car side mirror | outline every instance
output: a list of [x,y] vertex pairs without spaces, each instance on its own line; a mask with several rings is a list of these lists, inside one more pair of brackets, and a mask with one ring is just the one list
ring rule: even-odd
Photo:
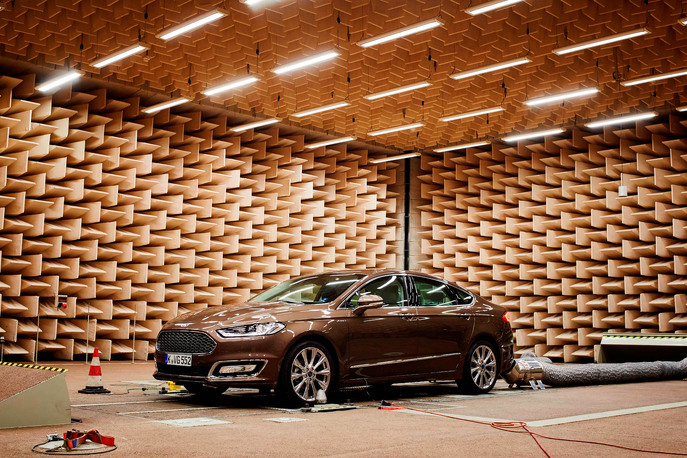
[[363,314],[366,310],[375,308],[379,308],[383,306],[384,302],[382,298],[377,295],[369,294],[363,296],[358,299],[358,303],[357,307],[353,309],[353,315],[359,316]]

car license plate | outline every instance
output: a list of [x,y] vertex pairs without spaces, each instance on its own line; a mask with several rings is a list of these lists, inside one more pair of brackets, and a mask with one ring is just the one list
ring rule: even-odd
[[169,353],[165,353],[165,364],[169,365],[182,366],[192,366],[192,356],[185,354]]

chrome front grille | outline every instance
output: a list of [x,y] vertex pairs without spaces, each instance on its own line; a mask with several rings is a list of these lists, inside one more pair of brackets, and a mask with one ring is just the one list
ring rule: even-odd
[[163,331],[158,336],[156,346],[157,350],[170,353],[180,353],[203,354],[211,353],[216,348],[216,342],[208,335],[202,332],[194,331]]

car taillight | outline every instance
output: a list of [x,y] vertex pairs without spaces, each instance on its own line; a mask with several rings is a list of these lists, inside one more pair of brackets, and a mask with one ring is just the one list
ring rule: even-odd
[[510,323],[510,319],[509,314],[510,313],[506,312],[502,315],[502,319],[506,322]]

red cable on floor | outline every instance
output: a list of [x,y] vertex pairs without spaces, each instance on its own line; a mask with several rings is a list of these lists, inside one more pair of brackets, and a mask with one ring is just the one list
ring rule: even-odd
[[550,454],[545,448],[538,438],[548,439],[558,441],[571,442],[611,447],[632,451],[647,453],[683,456],[687,456],[687,453],[679,452],[672,452],[643,449],[603,442],[564,438],[549,436],[535,432],[529,429],[526,422],[515,421],[513,422],[488,422],[464,418],[400,405],[389,401],[383,401],[393,406],[400,408],[452,419],[464,421],[479,424],[487,425],[498,430],[509,432],[529,434],[548,458],[552,458]]

